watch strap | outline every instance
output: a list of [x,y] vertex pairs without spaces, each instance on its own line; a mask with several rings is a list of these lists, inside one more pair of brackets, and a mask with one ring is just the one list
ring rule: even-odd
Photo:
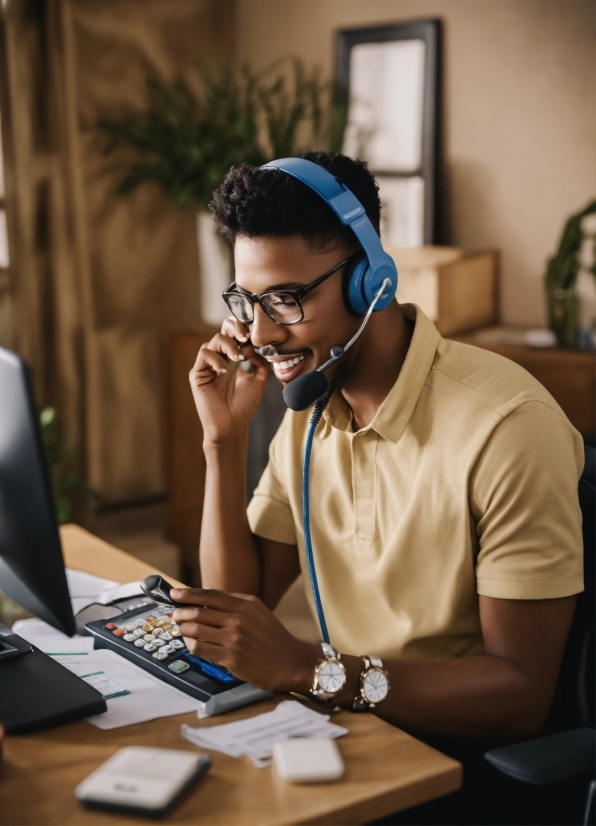
[[325,658],[329,658],[340,659],[339,655],[337,651],[330,643],[320,640],[319,643]]

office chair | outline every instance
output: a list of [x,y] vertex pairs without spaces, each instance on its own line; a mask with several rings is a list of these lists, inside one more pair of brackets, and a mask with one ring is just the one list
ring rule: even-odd
[[[555,697],[545,730],[544,736],[510,746],[486,751],[485,758],[490,764],[509,777],[526,784],[545,787],[560,786],[566,781],[575,781],[567,786],[569,812],[577,810],[578,797],[588,789],[583,823],[594,823],[595,795],[596,785],[594,781],[596,743],[594,726],[595,688],[595,594],[596,518],[596,450],[591,444],[585,443],[585,465],[578,488],[583,520],[584,568],[585,590],[579,597],[576,612],[567,644]],[[578,823],[579,819],[564,821]]]

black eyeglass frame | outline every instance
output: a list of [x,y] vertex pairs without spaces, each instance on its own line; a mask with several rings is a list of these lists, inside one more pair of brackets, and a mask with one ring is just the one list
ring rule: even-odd
[[[332,275],[353,260],[356,256],[352,255],[310,283],[296,290],[268,289],[259,294],[252,294],[240,287],[234,282],[222,292],[222,297],[234,317],[242,323],[249,325],[254,322],[254,306],[256,302],[270,319],[280,326],[291,326],[304,321],[304,311],[300,299],[316,288]],[[300,318],[294,321],[283,322],[273,317],[266,305],[262,301],[263,297],[272,294],[292,297],[297,305],[300,312]],[[238,318],[227,300],[229,295],[238,295],[249,300],[253,311],[253,317],[251,321],[244,321]]]

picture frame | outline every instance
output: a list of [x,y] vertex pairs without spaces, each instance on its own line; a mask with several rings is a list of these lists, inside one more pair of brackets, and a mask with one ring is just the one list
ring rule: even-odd
[[336,79],[348,102],[348,120],[343,147],[345,154],[366,160],[378,183],[383,207],[381,235],[386,246],[409,247],[441,243],[440,208],[440,84],[442,28],[440,19],[429,19],[379,26],[338,31],[336,42]]

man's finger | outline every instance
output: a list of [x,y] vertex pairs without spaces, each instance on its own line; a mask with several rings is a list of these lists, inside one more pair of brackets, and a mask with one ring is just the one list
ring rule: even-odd
[[220,333],[213,337],[207,346],[209,350],[222,353],[233,361],[244,361],[246,356],[243,352],[243,344],[239,343],[234,337],[228,335],[224,335]]
[[171,596],[177,602],[186,604],[203,606],[217,610],[231,612],[238,608],[240,604],[238,598],[221,591],[209,589],[193,588],[171,589]]
[[174,621],[179,625],[184,622],[193,622],[198,623],[216,628],[222,628],[226,625],[227,612],[202,606],[198,607],[177,608],[174,614]]
[[190,373],[191,382],[200,377],[205,371],[218,374],[223,374],[227,373],[227,365],[225,359],[217,353],[202,346],[199,352],[197,359]]
[[222,324],[221,333],[230,336],[245,345],[250,336],[250,331],[249,327],[241,322],[233,316],[228,316]]
[[184,640],[189,651],[194,655],[210,661],[225,667],[225,654],[226,650],[224,647],[204,642],[190,638]]
[[184,622],[178,625],[183,637],[196,640],[223,647],[225,646],[225,631],[219,628],[215,628],[208,625],[204,625],[199,622]]

